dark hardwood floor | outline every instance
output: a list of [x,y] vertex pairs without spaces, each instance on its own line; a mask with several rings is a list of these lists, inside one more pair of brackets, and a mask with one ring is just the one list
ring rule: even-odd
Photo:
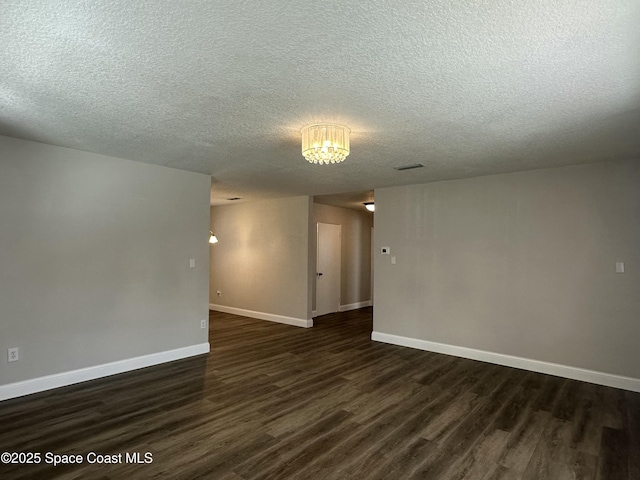
[[[229,480],[272,479],[510,479],[583,479],[640,480],[640,394],[474,361],[371,342],[371,308],[317,318],[313,329],[304,329],[211,311],[210,354],[0,403],[0,452],[39,452],[44,457],[39,465],[0,465],[0,479],[206,479]],[[44,453],[83,455],[83,464],[53,466],[45,463]],[[89,452],[107,455],[122,454],[122,464],[87,464]],[[126,453],[130,453],[152,454],[152,463],[126,463]]]

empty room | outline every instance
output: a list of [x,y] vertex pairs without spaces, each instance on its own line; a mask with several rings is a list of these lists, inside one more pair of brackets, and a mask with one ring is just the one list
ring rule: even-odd
[[145,2],[0,1],[0,479],[291,479],[640,480],[640,1],[630,0],[518,2],[510,1],[323,2],[198,0]]

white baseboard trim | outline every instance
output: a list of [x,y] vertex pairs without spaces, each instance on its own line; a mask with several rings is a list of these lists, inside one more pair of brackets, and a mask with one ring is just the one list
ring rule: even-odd
[[0,386],[0,401],[66,386],[151,366],[190,357],[209,353],[210,349],[209,342],[200,344],[132,358],[60,373],[8,384]]
[[407,337],[373,331],[371,336],[371,340],[402,346],[476,360],[562,377],[626,390],[640,392],[640,379],[622,376],[536,360],[475,349],[445,344]]
[[313,310],[312,313],[312,317],[316,317],[317,315],[317,310]]
[[360,302],[350,304],[340,305],[338,310],[339,312],[343,312],[371,306],[372,304],[371,300]]
[[209,309],[211,310],[259,319],[296,326],[306,328],[313,327],[313,319],[302,319],[267,313],[220,305],[214,304],[209,304]]

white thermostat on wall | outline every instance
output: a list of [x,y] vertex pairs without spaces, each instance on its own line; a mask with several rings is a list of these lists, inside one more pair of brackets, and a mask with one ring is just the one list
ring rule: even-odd
[[385,255],[389,255],[390,253],[390,247],[381,247],[381,254]]

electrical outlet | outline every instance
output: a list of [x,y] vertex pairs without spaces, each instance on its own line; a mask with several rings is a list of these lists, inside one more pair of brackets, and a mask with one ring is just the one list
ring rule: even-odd
[[195,268],[195,259],[190,259],[190,268]]
[[217,296],[221,296],[222,295],[221,290],[217,290]]
[[20,348],[17,347],[13,348],[9,348],[8,351],[8,362],[14,362],[19,360],[19,349]]
[[201,329],[206,329],[207,321],[206,319],[202,319],[200,325],[201,325]]

